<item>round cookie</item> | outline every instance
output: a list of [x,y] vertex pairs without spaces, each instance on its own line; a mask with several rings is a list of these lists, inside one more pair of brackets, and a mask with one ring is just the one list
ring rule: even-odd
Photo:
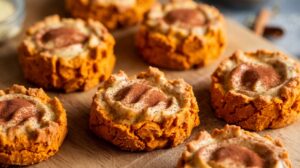
[[66,7],[71,14],[75,17],[86,19],[91,18],[100,21],[110,30],[115,29],[121,27],[126,27],[134,25],[138,23],[143,19],[144,15],[151,7],[154,4],[155,0],[66,0]]
[[19,48],[19,59],[25,78],[29,81],[43,88],[62,90],[66,92],[78,91],[82,91],[90,89],[109,76],[113,69],[115,62],[115,57],[113,51],[115,41],[113,37],[101,23],[91,20],[85,21],[78,19],[71,19],[61,18],[55,15],[46,18],[42,21],[35,24],[29,28],[24,39]]
[[90,129],[97,135],[117,146],[124,150],[135,151],[150,151],[155,149],[173,147],[183,142],[191,133],[194,127],[199,126],[198,106],[191,86],[182,80],[167,80],[162,72],[155,68],[149,68],[148,71],[139,73],[138,75],[130,78],[123,72],[111,76],[107,81],[102,84],[94,97],[90,114]]
[[283,127],[293,122],[299,117],[300,109],[300,85],[299,64],[282,53],[263,50],[260,50],[256,52],[245,52],[239,51],[235,53],[229,58],[223,61],[212,75],[211,92],[211,103],[215,110],[217,117],[224,119],[228,123],[238,125],[245,129],[259,131],[268,128],[278,128]]
[[149,63],[159,67],[179,70],[183,70],[206,65],[220,56],[225,46],[225,38],[224,21],[223,17],[217,9],[211,6],[195,2],[191,0],[184,1],[173,1],[162,5],[157,3],[148,13],[136,36],[136,45],[142,57]]
[[13,85],[12,87],[5,90],[0,90],[0,165],[29,165],[37,163],[47,159],[58,151],[67,133],[67,124],[66,113],[60,101],[56,98],[49,98],[42,89],[35,89],[31,88],[27,89],[25,87],[18,85]]
[[291,168],[291,163],[288,157],[288,153],[279,140],[274,140],[268,136],[263,137],[257,134],[242,130],[240,127],[227,125],[222,129],[216,129],[210,134],[203,130],[194,140],[188,143],[186,149],[183,153],[181,158],[178,163],[177,167],[180,168],[251,168]]

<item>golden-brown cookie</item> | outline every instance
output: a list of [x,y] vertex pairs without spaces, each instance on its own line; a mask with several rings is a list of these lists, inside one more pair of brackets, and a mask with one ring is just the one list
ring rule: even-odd
[[227,125],[222,129],[216,129],[210,134],[203,130],[194,140],[187,144],[187,149],[183,153],[181,158],[178,163],[178,168],[251,168],[291,168],[291,163],[288,157],[288,153],[279,140],[274,140],[269,136],[265,136],[263,137],[257,134],[242,130],[240,127]]
[[67,132],[67,124],[66,113],[60,101],[56,98],[49,98],[42,89],[35,89],[31,88],[27,89],[25,87],[18,85],[13,85],[12,87],[4,90],[0,90],[0,165],[28,165],[37,163],[47,159],[58,151],[64,139]]
[[155,68],[149,68],[147,72],[142,72],[136,76],[130,78],[123,72],[111,76],[107,81],[102,84],[94,97],[91,109],[89,126],[91,130],[100,137],[110,142],[124,150],[137,151],[148,151],[161,148],[173,147],[183,142],[190,135],[193,128],[199,125],[199,119],[198,115],[199,109],[193,93],[192,87],[182,80],[167,80],[162,72]]
[[245,129],[260,131],[267,128],[276,128],[283,127],[295,121],[298,117],[300,113],[300,85],[299,64],[282,53],[263,50],[260,50],[256,52],[245,52],[239,51],[235,53],[229,58],[223,61],[212,75],[211,94],[211,102],[216,112],[217,117],[224,119],[228,123],[238,125]]
[[165,68],[180,70],[189,69],[195,67],[203,66],[216,59],[222,52],[225,46],[225,40],[224,21],[223,17],[217,9],[211,6],[194,2],[191,0],[186,0],[184,1],[174,1],[163,5],[157,4],[150,10],[145,19],[137,34],[136,41],[136,45],[142,57],[148,62],[153,65]]
[[115,57],[113,51],[113,49],[115,42],[113,37],[101,23],[91,20],[85,21],[78,19],[70,19],[62,18],[62,19],[55,15],[55,16],[48,17],[29,28],[24,39],[19,48],[19,59],[26,79],[44,88],[63,90],[66,92],[79,91],[83,91],[89,89],[108,77],[112,72],[115,62]]
[[91,18],[100,21],[109,29],[115,29],[121,27],[125,27],[134,25],[141,21],[142,21],[144,15],[151,7],[156,0],[66,0],[66,7],[74,17],[77,17],[85,19]]

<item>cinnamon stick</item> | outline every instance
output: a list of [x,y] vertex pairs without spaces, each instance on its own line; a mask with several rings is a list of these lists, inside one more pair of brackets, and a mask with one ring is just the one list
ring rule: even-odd
[[264,37],[275,39],[282,37],[284,35],[284,31],[281,27],[275,26],[266,26],[264,31],[263,34]]
[[265,8],[263,8],[258,14],[255,20],[253,30],[254,28],[254,32],[258,35],[262,36],[264,32],[266,26],[271,16],[271,11]]

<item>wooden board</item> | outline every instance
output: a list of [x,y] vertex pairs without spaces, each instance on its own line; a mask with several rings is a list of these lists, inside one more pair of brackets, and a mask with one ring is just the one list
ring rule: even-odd
[[[96,88],[86,92],[66,94],[49,92],[52,96],[58,96],[67,110],[68,116],[68,126],[69,132],[59,152],[53,157],[46,161],[31,167],[73,167],[71,168],[82,167],[90,168],[97,167],[144,167],[148,168],[155,167],[167,168],[175,166],[180,155],[185,146],[184,144],[172,149],[159,150],[146,153],[134,153],[122,151],[98,138],[91,133],[88,128],[88,116],[92,97],[96,90]],[[238,49],[245,50],[253,50],[261,48],[272,49],[276,49],[274,46],[232,21],[227,19],[228,45],[223,57],[218,60],[213,64],[201,69],[185,71],[165,71],[168,77],[173,78],[183,78],[193,86],[201,111],[200,115],[201,125],[195,130],[193,135],[200,130],[211,130],[217,127],[221,127],[226,123],[215,118],[209,104],[209,93],[210,75],[222,58],[229,55],[234,51]],[[142,70],[146,69],[148,65],[139,58],[134,47],[134,35],[136,28],[114,32],[117,42],[116,48],[117,62],[115,73],[121,69],[132,75]],[[32,86],[24,80],[18,64],[16,48],[21,40],[22,34],[9,42],[0,45],[0,88],[8,87],[15,83]],[[294,167],[300,167],[300,159],[299,155],[300,151],[300,132],[299,134],[300,121],[299,121],[285,128],[260,132],[260,134],[269,134],[274,137],[281,138],[288,150]],[[64,14],[63,5],[61,0],[26,0],[28,8],[25,24],[25,28],[40,19],[47,15],[57,13]]]

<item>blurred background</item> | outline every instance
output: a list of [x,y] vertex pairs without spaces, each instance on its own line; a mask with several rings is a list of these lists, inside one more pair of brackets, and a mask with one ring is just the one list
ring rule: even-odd
[[233,19],[237,21],[243,25],[249,28],[254,24],[257,14],[263,9],[268,9],[272,14],[268,21],[268,25],[282,30],[282,34],[278,37],[272,38],[268,38],[271,42],[277,46],[282,50],[299,58],[300,58],[300,47],[299,43],[300,35],[300,0],[204,0],[202,1],[216,6],[219,9],[228,17]]
[[[271,16],[267,21],[267,26],[271,26],[272,31],[269,37],[265,37],[285,52],[300,58],[300,49],[298,40],[300,37],[300,0],[197,0],[216,6],[226,17],[237,21],[241,24],[250,29],[251,29],[254,23],[257,19],[257,14],[263,9],[270,10]],[[1,38],[13,36],[23,29],[23,27],[27,27],[34,22],[27,21],[23,24],[24,15],[29,16],[30,20],[41,20],[44,16],[55,13],[61,14],[65,15],[64,4],[64,0],[54,0],[50,1],[42,0],[0,0],[0,46],[1,44]],[[3,3],[9,1],[17,4],[17,14],[13,21],[3,21],[6,15],[10,15],[11,9]],[[17,40],[10,40],[10,44],[19,41]],[[43,15],[35,15],[35,13],[43,13]],[[2,48],[6,42],[2,41]],[[44,6],[48,6],[51,8],[44,8]],[[34,10],[25,10],[29,8]],[[18,35],[15,39],[20,37]],[[166,1],[168,0],[161,0]]]

